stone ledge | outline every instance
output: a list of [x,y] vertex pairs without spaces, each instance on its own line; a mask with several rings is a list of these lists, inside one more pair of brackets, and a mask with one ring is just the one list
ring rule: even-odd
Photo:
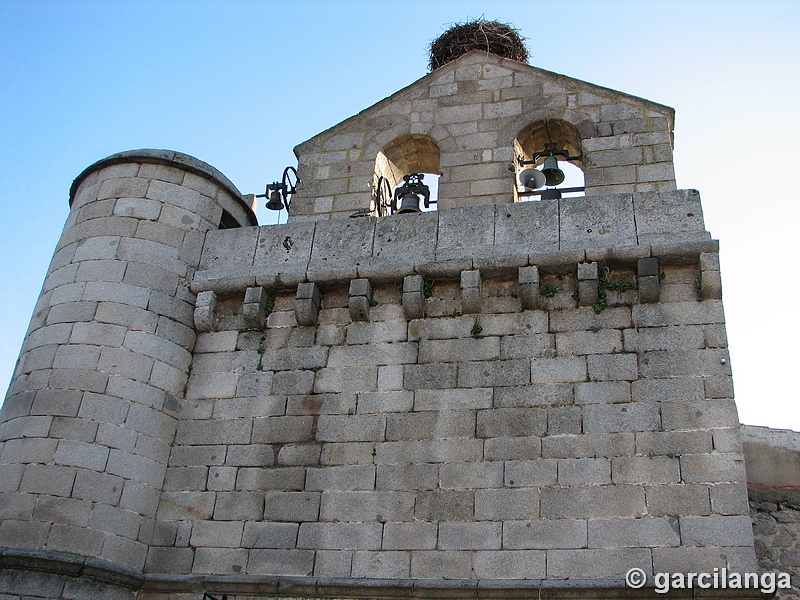
[[[208,575],[198,574],[178,575],[145,573],[106,561],[61,552],[7,548],[0,550],[0,569],[29,570],[79,578],[84,577],[142,592],[154,593],[165,592],[232,594],[254,594],[270,596],[316,598],[350,598],[391,599],[402,598],[434,599],[447,598],[473,600],[491,599],[570,600],[592,600],[625,598],[632,600],[649,600],[665,597],[652,587],[637,589],[628,588],[622,579],[583,580],[457,579],[378,579],[237,575]],[[763,597],[758,590],[725,590],[692,590],[678,596],[671,592],[670,597],[714,599],[718,598],[753,599]]]
[[[516,276],[518,267],[537,266],[543,274],[568,274],[574,272],[578,263],[585,261],[589,257],[616,266],[626,266],[635,268],[640,257],[657,257],[661,265],[681,265],[697,263],[701,254],[719,252],[718,240],[703,241],[584,250],[566,250],[537,253],[494,256],[490,259],[465,257],[440,261],[398,264],[387,260],[383,265],[379,259],[371,259],[368,265],[355,264],[351,267],[357,277],[383,283],[400,283],[406,275],[417,273],[431,278],[459,280],[462,271],[480,270],[490,276]],[[226,269],[213,269],[196,272],[190,286],[191,291],[196,294],[207,291],[225,295],[241,292],[257,282],[269,291],[293,289],[300,282],[310,282],[321,283],[325,287],[347,286],[353,278],[352,273],[335,268],[327,269],[316,265],[313,270],[307,270],[305,265],[263,279],[256,268]],[[383,277],[374,276],[380,271],[384,273]]]
[[0,568],[38,571],[74,577],[85,577],[111,584],[135,590],[140,588],[145,577],[142,572],[114,563],[90,557],[84,557],[68,553],[54,551],[10,548],[0,549]]
[[[548,267],[547,263],[569,267],[569,262],[601,261],[631,265],[636,259],[657,256],[664,264],[690,260],[697,262],[699,253],[714,253],[718,247],[704,227],[699,196],[694,189],[665,192],[645,192],[589,196],[534,202],[514,202],[450,208],[426,213],[312,221],[291,221],[287,224],[211,232],[207,234],[192,290],[225,293],[240,278],[271,289],[307,281],[331,285],[347,279],[366,278],[376,283],[395,282],[413,271],[431,277],[456,276],[451,265],[460,264],[458,271],[479,269],[487,276],[515,272],[517,268],[530,265]],[[568,253],[576,255],[572,261],[565,258]]]
[[[637,589],[627,588],[623,579],[585,580],[453,579],[380,579],[260,576],[163,576],[147,574],[142,590],[148,592],[164,592],[187,591],[206,591],[217,594],[259,594],[285,597],[391,599],[398,598],[480,600],[510,599],[543,600],[595,600],[608,599],[651,600],[665,597],[652,587]],[[718,598],[752,599],[765,597],[757,590],[686,590],[685,594],[670,592],[669,598],[706,598],[710,600]]]

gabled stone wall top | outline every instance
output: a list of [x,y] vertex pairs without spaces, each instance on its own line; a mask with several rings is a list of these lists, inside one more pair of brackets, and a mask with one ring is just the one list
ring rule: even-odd
[[353,211],[371,208],[377,155],[390,143],[406,135],[426,136],[439,148],[439,207],[511,202],[515,182],[513,170],[515,139],[530,125],[548,119],[564,122],[574,129],[580,142],[587,195],[675,189],[671,135],[675,112],[669,107],[500,57],[474,51],[429,74],[395,94],[296,147],[301,184],[292,209],[293,220],[316,220],[349,216]]

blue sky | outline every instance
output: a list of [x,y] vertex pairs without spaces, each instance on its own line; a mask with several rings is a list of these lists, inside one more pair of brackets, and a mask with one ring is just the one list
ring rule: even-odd
[[[800,335],[800,281],[795,274],[795,243],[800,215],[795,187],[800,154],[795,140],[800,132],[800,40],[800,3],[793,0],[719,1],[576,0],[566,3],[411,1],[360,2],[296,0],[291,2],[174,0],[144,1],[0,0],[0,204],[4,214],[0,227],[0,386],[7,386],[30,315],[68,211],[67,194],[71,182],[86,166],[112,153],[136,148],[165,148],[186,152],[217,167],[245,193],[259,193],[295,160],[291,148],[427,74],[426,46],[450,24],[481,16],[512,23],[528,38],[530,64],[675,107],[675,158],[678,187],[700,189],[708,229],[721,243],[724,295],[735,385],[742,422],[800,430],[800,395],[794,351]],[[262,225],[275,218],[262,208],[259,215]]]

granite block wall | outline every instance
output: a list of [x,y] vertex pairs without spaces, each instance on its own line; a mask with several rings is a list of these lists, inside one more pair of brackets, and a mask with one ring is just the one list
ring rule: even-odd
[[[681,191],[442,210],[434,213],[241,229],[231,236],[210,232],[193,286],[203,318],[157,516],[157,526],[146,569],[155,572],[310,576],[327,578],[595,580],[620,577],[635,565],[649,572],[756,568],[721,301],[715,289],[703,289],[703,272],[713,268],[716,245],[704,231],[697,193]],[[656,298],[643,301],[636,284],[652,276],[641,264],[656,259]],[[245,297],[263,297],[261,322],[246,321]],[[593,285],[598,301],[583,306],[581,284]],[[537,295],[536,309],[523,307],[523,288]],[[353,298],[368,300],[367,308],[352,312]],[[656,219],[654,205],[667,217]]]
[[[705,229],[697,190],[676,190],[671,155],[672,108],[490,55],[472,52],[297,147],[300,180],[288,224],[257,228],[251,205],[219,171],[184,154],[155,150],[117,154],[87,168],[72,185],[70,216],[49,270],[0,420],[0,592],[3,597],[186,599],[210,592],[239,600],[269,597],[542,597],[651,596],[623,588],[625,572],[755,571],[757,564],[724,323],[718,244]],[[519,161],[545,143],[564,144],[585,174],[586,197],[524,202],[515,182]],[[421,214],[338,218],[376,212],[374,192],[378,177],[421,172],[439,173],[439,210]]]
[[200,258],[206,231],[218,227],[225,213],[242,225],[256,222],[231,183],[211,167],[183,154],[161,151],[134,151],[112,156],[86,169],[71,189],[71,212],[47,274],[0,418],[0,547],[40,550],[97,558],[132,569],[143,569],[152,534],[166,466],[178,421],[176,413],[186,384],[196,334],[193,322],[195,297],[187,287]]
[[[259,573],[332,577],[527,579],[620,577],[632,566],[671,572],[702,564],[712,567],[754,565],[737,415],[730,394],[730,376],[719,300],[701,300],[696,287],[698,265],[665,266],[661,305],[639,306],[634,291],[619,294],[604,311],[575,306],[573,275],[546,275],[558,291],[538,311],[521,311],[514,279],[485,279],[483,313],[463,316],[458,282],[435,279],[425,319],[405,320],[399,284],[376,285],[369,323],[350,320],[348,288],[332,286],[324,292],[317,326],[303,327],[295,324],[293,292],[277,292],[264,330],[243,331],[240,298],[228,297],[218,304],[218,331],[200,333],[188,389],[157,515],[165,545],[151,549],[151,569],[167,564],[181,572]],[[635,276],[624,268],[613,271],[612,277]]]

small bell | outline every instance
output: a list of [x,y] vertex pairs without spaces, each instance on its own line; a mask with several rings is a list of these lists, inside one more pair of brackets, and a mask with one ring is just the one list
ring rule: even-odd
[[269,199],[265,207],[270,210],[279,211],[283,209],[284,205],[282,201],[281,194],[278,190],[274,189],[269,193]]

